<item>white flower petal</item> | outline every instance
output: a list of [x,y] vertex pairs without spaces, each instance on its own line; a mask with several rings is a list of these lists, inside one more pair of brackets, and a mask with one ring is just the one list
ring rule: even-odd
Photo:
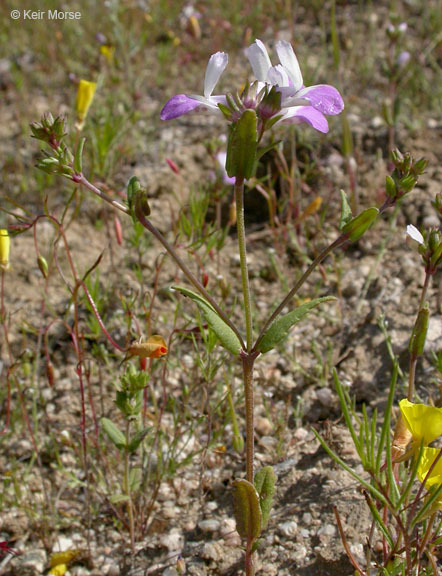
[[207,99],[210,97],[221,75],[225,69],[227,65],[228,61],[228,55],[223,52],[218,52],[210,57],[206,70],[205,76],[204,87],[204,95]]
[[296,90],[300,90],[303,84],[303,79],[299,64],[295,54],[292,47],[290,43],[285,41],[278,41],[275,46],[280,62],[286,69],[288,73],[289,77],[293,84]]
[[278,65],[270,68],[268,72],[267,77],[270,83],[277,86],[282,87],[289,87],[289,78],[287,73],[285,69],[282,65]]
[[412,225],[408,225],[406,229],[406,231],[407,235],[420,244],[424,244],[424,239],[422,235],[417,228]]
[[262,82],[266,82],[268,72],[272,65],[266,49],[264,44],[258,38],[253,44],[246,49],[246,54],[249,60],[253,70],[255,76],[258,80]]

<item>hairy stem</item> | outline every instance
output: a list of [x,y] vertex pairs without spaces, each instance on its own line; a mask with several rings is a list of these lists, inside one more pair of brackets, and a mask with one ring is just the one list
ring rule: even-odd
[[246,240],[244,216],[244,179],[236,179],[234,188],[235,198],[237,209],[237,223],[238,245],[239,250],[244,308],[246,327],[246,341],[247,351],[250,352],[252,346],[253,330],[250,291],[249,279],[247,263]]

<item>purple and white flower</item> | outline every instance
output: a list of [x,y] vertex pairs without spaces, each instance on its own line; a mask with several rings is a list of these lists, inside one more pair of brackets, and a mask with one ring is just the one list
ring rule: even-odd
[[226,100],[225,95],[212,96],[213,91],[228,63],[228,55],[223,52],[218,52],[210,57],[206,70],[204,85],[204,96],[189,94],[179,94],[174,96],[166,103],[161,112],[161,120],[170,120],[186,114],[194,110],[204,108],[208,109],[211,113],[221,113],[218,104],[225,104]]
[[276,86],[281,95],[281,110],[277,115],[284,114],[278,122],[291,123],[307,122],[314,128],[324,133],[328,132],[328,123],[324,115],[336,115],[343,111],[344,105],[341,95],[334,87],[324,84],[305,87],[303,83],[303,78],[297,58],[290,43],[285,41],[278,41],[275,46],[280,64],[273,67],[264,43],[257,39],[246,51],[254,73],[258,81],[258,89],[267,85]]

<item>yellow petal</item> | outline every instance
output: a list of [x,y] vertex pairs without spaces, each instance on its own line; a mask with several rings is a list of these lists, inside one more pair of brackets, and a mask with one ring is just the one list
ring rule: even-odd
[[0,269],[5,271],[9,269],[10,263],[9,264],[10,243],[10,239],[9,234],[7,229],[0,229]]
[[71,550],[67,550],[63,552],[59,552],[51,554],[50,561],[50,567],[53,568],[58,566],[68,564],[76,558],[82,554],[82,550],[72,549]]
[[67,570],[67,565],[65,564],[58,564],[58,565],[52,568],[48,574],[48,576],[64,576]]
[[[423,482],[437,456],[439,455],[441,449],[431,448],[424,448],[423,452],[417,471],[417,475],[420,481]],[[442,457],[440,457],[433,468],[425,484],[426,488],[429,488],[434,485],[439,486],[442,482]]]
[[142,358],[158,358],[166,354],[168,350],[167,345],[164,339],[159,335],[153,335],[147,339],[146,342],[136,342],[131,345],[128,350],[126,357],[129,358],[135,356]]
[[442,409],[422,404],[415,404],[406,399],[404,399],[399,402],[401,413],[407,427],[413,436],[417,445],[423,440],[425,445],[427,445],[439,437],[442,433]]
[[84,80],[80,80],[78,87],[77,93],[76,104],[76,109],[78,122],[78,126],[81,128],[87,115],[89,109],[95,94],[96,88],[96,83]]
[[104,44],[105,45],[100,46],[100,51],[102,55],[106,58],[109,63],[112,62],[114,54],[115,49],[113,46]]

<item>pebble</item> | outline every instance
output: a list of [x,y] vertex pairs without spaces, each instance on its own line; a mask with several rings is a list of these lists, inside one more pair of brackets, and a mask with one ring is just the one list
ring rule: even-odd
[[331,536],[335,535],[336,531],[336,527],[334,525],[330,524],[326,524],[322,526],[318,530],[317,534],[318,536],[323,535],[327,536]]
[[219,520],[215,519],[206,519],[208,520],[203,520],[198,523],[198,527],[201,531],[206,532],[212,533],[218,531],[220,528],[221,524]]
[[265,417],[258,417],[255,421],[255,428],[258,433],[263,436],[268,436],[272,433],[273,429],[273,426],[269,419]]
[[318,390],[316,390],[316,396],[318,400],[323,406],[328,407],[332,406],[334,399],[332,391],[328,388],[321,388]]
[[177,570],[173,567],[168,567],[162,572],[162,576],[179,576]]
[[293,536],[297,534],[298,530],[298,526],[296,522],[294,521],[287,521],[279,525],[279,531],[282,535],[287,536]]
[[236,529],[236,521],[232,518],[227,518],[224,522],[221,528],[220,533],[226,545],[233,547],[240,546],[241,544],[241,539]]
[[305,512],[302,517],[302,519],[303,523],[307,525],[311,524],[312,520],[312,516],[309,512]]
[[218,562],[224,555],[223,547],[217,542],[209,542],[205,543],[201,553],[202,558],[216,562]]
[[174,528],[167,534],[163,535],[160,539],[160,543],[163,547],[167,548],[169,552],[174,551],[172,552],[177,552],[181,551],[184,545],[184,537],[180,529]]
[[120,576],[120,569],[118,565],[114,560],[110,560],[108,563],[103,565],[103,574],[106,576]]
[[26,552],[19,557],[15,558],[11,564],[15,565],[15,561],[19,562],[20,572],[23,576],[27,575],[32,576],[37,576],[43,573],[46,566],[47,561],[47,557],[45,551],[41,550],[31,550]]

